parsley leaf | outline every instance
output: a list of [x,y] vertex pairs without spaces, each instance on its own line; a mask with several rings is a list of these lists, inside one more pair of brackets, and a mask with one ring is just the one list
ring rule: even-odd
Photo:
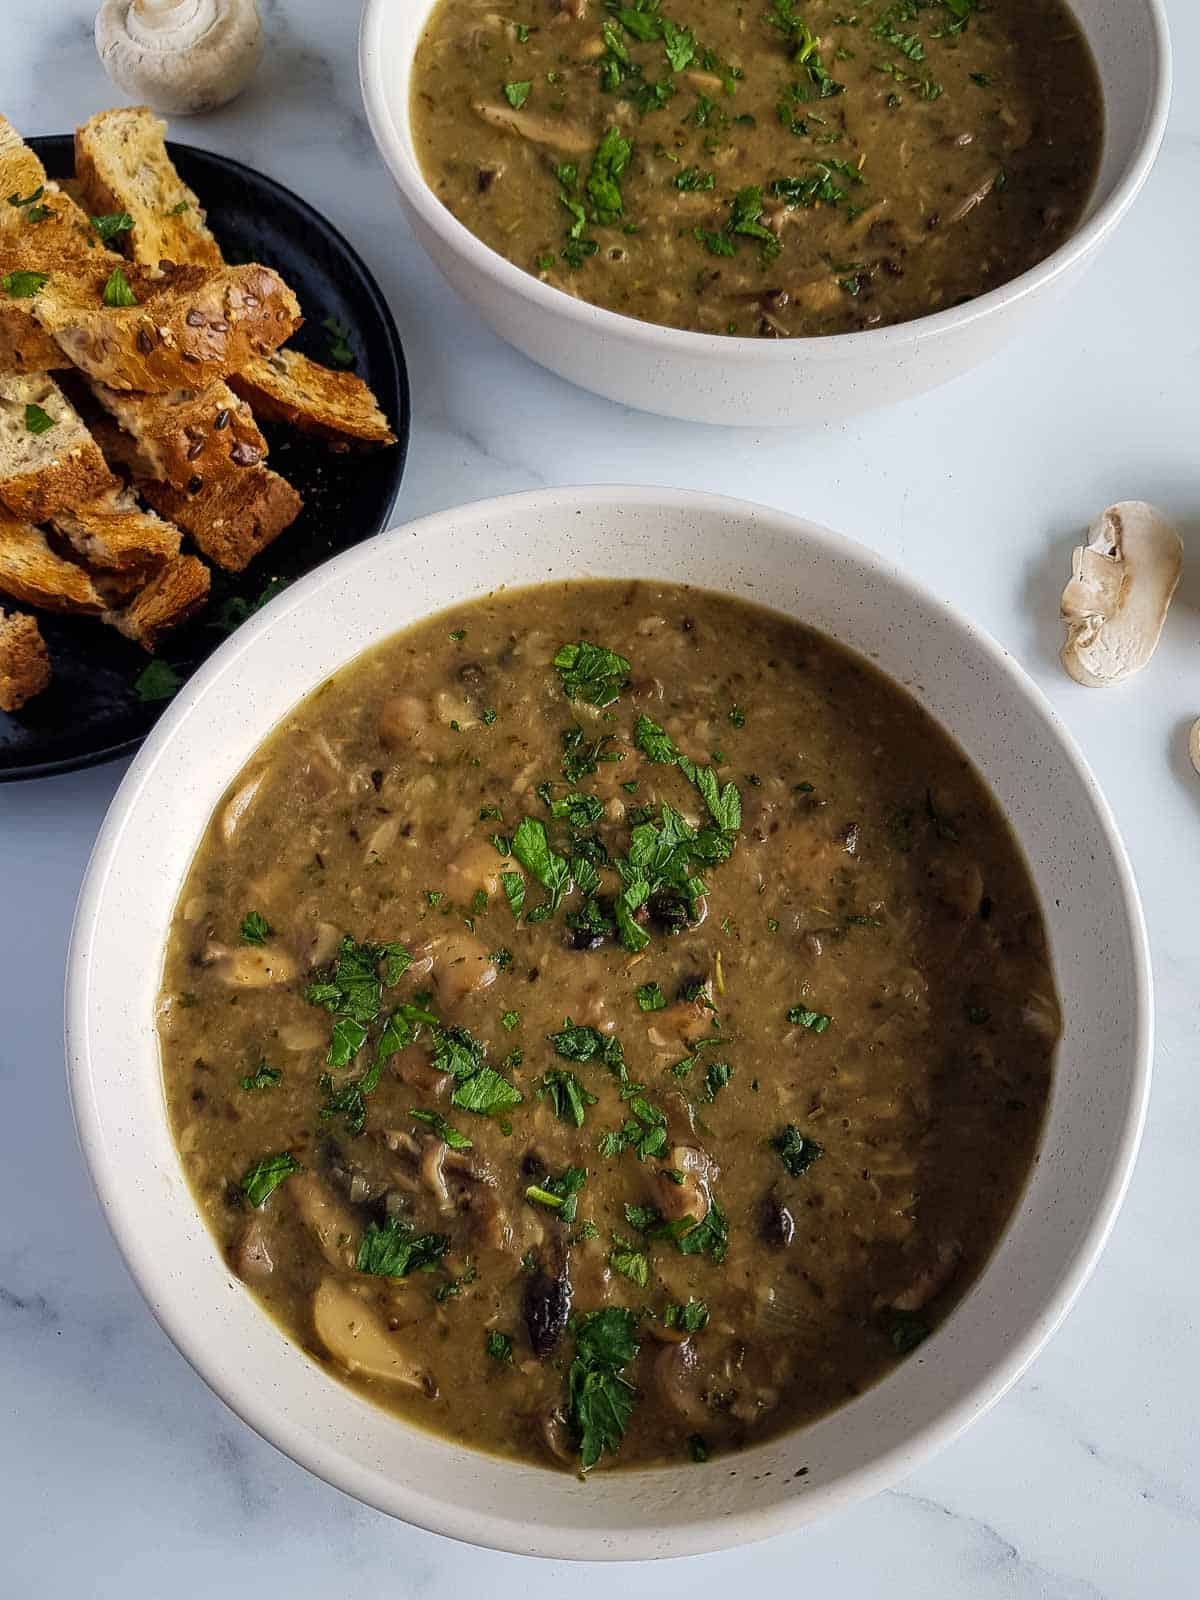
[[493,1329],[487,1332],[485,1340],[485,1353],[490,1357],[500,1363],[512,1363],[513,1353],[514,1346],[512,1337],[502,1331]]
[[618,1235],[614,1235],[614,1244],[608,1255],[608,1264],[618,1273],[641,1288],[645,1288],[649,1282],[650,1265],[649,1258],[634,1245]]
[[0,278],[0,286],[8,296],[15,299],[32,298],[49,279],[49,274],[36,271],[13,271]]
[[102,242],[107,243],[119,234],[132,229],[134,225],[133,218],[128,212],[122,211],[89,218]]
[[588,1176],[586,1169],[569,1165],[558,1178],[546,1176],[540,1182],[530,1184],[525,1191],[525,1199],[531,1204],[537,1204],[555,1211],[563,1222],[569,1224],[575,1221],[578,1203],[578,1194]]
[[487,1117],[523,1102],[523,1093],[491,1066],[482,1066],[471,1076],[457,1085],[451,1096],[451,1104]]
[[282,1072],[263,1061],[258,1064],[253,1074],[247,1075],[240,1078],[240,1086],[243,1090],[254,1091],[266,1089],[277,1085],[282,1079]]
[[102,297],[104,305],[113,308],[123,308],[135,306],[139,303],[121,266],[116,266],[112,271],[104,287]]
[[473,1141],[452,1125],[439,1113],[435,1111],[409,1107],[410,1117],[429,1126],[449,1148],[462,1151],[473,1148]]
[[797,1178],[803,1175],[815,1161],[823,1155],[824,1149],[817,1141],[807,1137],[793,1124],[787,1124],[770,1142],[771,1146],[779,1155],[789,1175]]
[[594,208],[594,220],[601,225],[611,225],[623,215],[622,197],[619,180],[629,163],[633,148],[632,142],[622,136],[618,128],[614,126],[607,129],[593,157],[586,187]]
[[273,930],[266,918],[256,911],[250,911],[243,918],[240,927],[240,935],[242,943],[259,946],[265,945],[266,940]]
[[240,1181],[240,1186],[252,1206],[260,1209],[272,1193],[289,1176],[305,1169],[289,1152],[285,1151],[263,1157],[249,1168]]
[[631,665],[625,657],[605,647],[586,641],[563,645],[554,656],[553,665],[561,675],[565,696],[571,700],[580,699],[600,709],[606,708],[617,700],[622,689],[626,686]]
[[577,1075],[566,1070],[552,1067],[545,1072],[535,1085],[538,1098],[549,1099],[557,1116],[564,1122],[577,1127],[583,1127],[587,1108],[597,1103],[597,1097],[586,1089]]
[[517,81],[504,84],[503,91],[506,100],[513,109],[521,109],[528,99],[532,86],[531,81]]
[[788,1009],[786,1014],[789,1023],[801,1026],[814,1033],[821,1034],[830,1026],[832,1019],[829,1015],[807,1008],[801,1004]]
[[689,1298],[687,1305],[671,1304],[664,1309],[662,1320],[665,1327],[680,1329],[688,1333],[700,1331],[706,1326],[709,1319],[709,1311],[705,1302]]
[[327,337],[327,351],[330,362],[337,368],[346,369],[356,364],[356,355],[348,342],[351,332],[350,328],[341,322],[336,317],[330,316],[323,320],[321,326]]
[[38,404],[31,402],[25,405],[25,425],[27,432],[36,435],[40,435],[55,427],[55,420]]
[[580,1318],[576,1332],[576,1349],[567,1377],[568,1418],[579,1443],[581,1468],[586,1471],[595,1465],[605,1451],[614,1452],[619,1449],[638,1391],[621,1375],[621,1369],[635,1359],[639,1351],[634,1314],[626,1308],[608,1307]]
[[[540,920],[554,911],[570,886],[571,876],[567,860],[550,848],[544,823],[535,818],[525,817],[518,825],[512,840],[512,853],[520,863],[546,890],[549,898],[545,908],[538,908],[542,913]],[[511,905],[512,899],[505,881],[504,886]],[[509,876],[504,873],[502,881]]]
[[642,1012],[651,1012],[664,1009],[666,1005],[666,1000],[659,985],[656,981],[652,981],[638,987],[635,992],[637,1003]]
[[402,1279],[414,1271],[431,1271],[450,1248],[450,1240],[446,1235],[435,1233],[416,1234],[412,1226],[399,1216],[392,1216],[383,1224],[369,1223],[358,1250],[355,1268],[361,1273]]
[[181,686],[183,681],[179,673],[163,660],[156,658],[145,667],[134,682],[134,689],[141,703],[148,703],[172,698]]

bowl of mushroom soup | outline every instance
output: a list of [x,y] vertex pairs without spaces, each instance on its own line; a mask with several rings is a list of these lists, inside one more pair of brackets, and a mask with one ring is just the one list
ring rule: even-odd
[[[1132,873],[1105,803],[1066,730],[1012,658],[971,623],[865,549],[799,518],[689,491],[551,489],[450,510],[366,542],[293,585],[225,643],[177,698],[129,770],[98,839],[76,912],[67,984],[67,1063],[79,1136],[110,1226],[151,1310],[199,1373],[245,1422],[328,1482],[408,1522],[487,1546],[560,1558],[625,1559],[700,1553],[796,1528],[896,1481],[997,1401],[1056,1329],[1102,1251],[1132,1171],[1149,1088],[1151,992],[1146,939]],[[927,1152],[937,1104],[987,1146],[989,1117],[1029,1142],[994,1239],[938,1232],[922,1243],[893,1203],[911,1139],[877,1152],[866,1206],[879,1251],[846,1337],[870,1357],[849,1400],[755,1414],[787,1398],[731,1368],[728,1392],[694,1384],[690,1351],[726,1350],[743,1303],[736,1274],[788,1272],[789,1293],[755,1294],[754,1326],[778,1354],[832,1326],[833,1298],[796,1297],[817,1268],[810,1201],[852,1181],[854,1116],[837,1116],[836,1080],[868,1069],[865,1026],[906,1051],[929,1017],[938,1069],[901,1113],[925,1119]],[[904,763],[870,768],[887,706],[939,757],[876,811],[827,797],[839,776],[879,786]],[[761,682],[704,641],[764,606],[780,651]],[[558,950],[577,1013],[568,1025],[531,981],[530,953]],[[780,669],[813,701],[803,729],[769,733],[790,700],[765,686]],[[328,875],[308,844],[341,816],[343,855]],[[830,682],[842,683],[843,717],[816,740],[815,719]],[[524,1432],[538,1397],[562,1385],[551,1433]],[[643,904],[629,868],[651,844],[658,887]],[[1028,1077],[1021,1037],[1052,1045],[1052,1072]],[[1011,869],[983,845],[987,817],[1003,820]],[[820,1275],[854,1302],[830,1235]],[[1021,991],[1001,1015],[987,951]],[[477,1438],[457,1423],[458,1388],[483,1409]],[[933,942],[897,968],[895,939],[924,934]],[[549,744],[531,767],[520,751],[542,721]],[[1028,884],[1029,901],[993,890],[1006,871]],[[531,682],[530,710],[511,716],[512,683]],[[585,1404],[617,1395],[620,1427]],[[607,639],[584,646],[586,615],[602,618]],[[975,1096],[980,1075],[996,1077],[992,1110]],[[478,803],[505,761],[516,776]],[[639,1423],[662,1416],[661,1448]],[[871,1024],[871,984],[889,999]],[[705,951],[710,976],[683,984]]]
[[483,0],[365,1],[360,32],[360,77],[369,121],[413,231],[453,287],[510,343],[557,374],[618,402],[687,420],[750,426],[815,423],[862,412],[930,389],[977,365],[1064,298],[1127,212],[1151,169],[1165,128],[1170,86],[1169,40],[1161,0],[1045,0],[977,9],[972,0],[933,0],[910,20],[779,0],[735,12],[697,0],[689,6],[621,8],[540,0],[525,21],[512,21]]

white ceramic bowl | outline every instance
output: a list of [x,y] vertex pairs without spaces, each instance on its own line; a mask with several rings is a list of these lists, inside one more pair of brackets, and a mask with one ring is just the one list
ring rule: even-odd
[[774,341],[669,330],[597,308],[544,284],[492,251],[456,220],[426,185],[415,157],[408,112],[412,56],[435,0],[365,0],[360,31],[360,77],[369,122],[419,240],[450,283],[509,343],[554,372],[611,400],[685,420],[764,427],[830,421],[916,395],[967,371],[1002,346],[1067,293],[1135,199],[1157,155],[1168,115],[1171,71],[1167,26],[1161,0],[1071,0],[1099,65],[1107,113],[1102,165],[1088,209],[1076,233],[1045,261],[1010,283],[959,307],[895,327],[819,338]]
[[[1132,875],[1106,806],[1069,736],[1019,666],[977,628],[859,545],[780,513],[690,492],[602,488],[544,490],[444,512],[366,542],[307,575],[236,632],[182,690],[132,765],[104,822],[80,896],[68,965],[67,1048],[73,1104],[84,1151],[111,1228],[152,1311],[197,1370],[243,1419],[294,1458],[352,1495],[417,1524],[480,1544],[557,1557],[636,1558],[693,1553],[748,1541],[797,1526],[895,1481],[978,1416],[1015,1380],[1062,1318],[1096,1260],[1116,1213],[1135,1157],[1149,1084],[1151,985],[1145,934]],[[500,586],[587,575],[655,577],[705,586],[771,605],[837,637],[909,687],[975,761],[1014,824],[1042,895],[1066,1024],[1040,1159],[1019,1209],[988,1269],[941,1328],[885,1381],[818,1423],[703,1470],[692,1464],[594,1476],[588,1480],[485,1456],[411,1428],[332,1380],[283,1336],[229,1272],[187,1191],[168,1129],[153,1020],[165,939],[177,894],[213,807],[237,772],[296,702],[358,653],[426,614]]]

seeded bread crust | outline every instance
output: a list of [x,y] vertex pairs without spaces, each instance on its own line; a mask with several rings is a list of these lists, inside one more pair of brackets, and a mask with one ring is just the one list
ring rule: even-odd
[[163,635],[186,620],[205,605],[210,591],[211,575],[204,563],[193,555],[175,556],[123,609],[106,612],[103,620],[152,654]]
[[35,618],[26,614],[14,613],[7,615],[0,609],[0,711],[15,712],[47,687],[51,679],[50,659]]
[[251,466],[203,484],[195,493],[179,491],[164,483],[138,482],[141,495],[163,516],[187,532],[204,555],[216,565],[228,571],[240,571],[298,517],[304,502],[287,481],[264,466]]
[[325,368],[297,351],[281,347],[269,356],[252,359],[230,378],[230,386],[249,403],[258,417],[291,425],[322,440],[334,451],[380,448],[395,443],[395,437],[369,386],[354,374]]
[[[97,445],[54,379],[45,374],[0,377],[0,500],[13,512],[34,522],[42,522],[53,513],[93,501],[118,486]],[[30,431],[28,406],[34,405],[51,418],[52,426],[42,433]]]
[[134,261],[156,269],[161,261],[215,268],[223,265],[221,251],[206,223],[204,211],[195,193],[181,180],[164,145],[166,126],[147,106],[135,106],[101,112],[75,131],[75,174],[93,214],[127,213],[133,218],[133,229],[118,237],[122,249]]
[[0,508],[0,591],[26,604],[52,611],[77,614],[101,615],[107,604],[89,574],[80,566],[59,556],[50,546],[45,533]]
[[93,384],[93,395],[137,446],[139,474],[184,490],[193,482],[258,464],[268,454],[268,446],[248,405],[222,380],[200,390],[179,389],[160,395],[132,394]]
[[302,320],[295,295],[272,269],[256,264],[214,270],[185,266],[156,276],[139,267],[128,267],[127,280],[138,304],[114,308],[80,294],[76,287],[52,277],[33,299],[34,316],[55,338],[63,351],[90,379],[114,389],[159,394],[182,388],[198,389],[223,378],[254,357],[268,354],[293,333]]
[[51,518],[52,527],[66,539],[75,553],[89,568],[107,573],[134,574],[148,579],[179,554],[181,535],[179,529],[139,505],[132,490],[123,488],[70,512],[59,512]]

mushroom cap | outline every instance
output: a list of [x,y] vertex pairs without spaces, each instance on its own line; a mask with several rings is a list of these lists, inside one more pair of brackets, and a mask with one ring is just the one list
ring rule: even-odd
[[1157,645],[1169,605],[1181,574],[1183,546],[1178,534],[1157,509],[1145,502],[1133,501],[1110,505],[1089,528],[1088,542],[1073,551],[1071,578],[1062,594],[1061,613],[1069,631],[1060,656],[1067,671],[1078,682],[1089,687],[1104,687],[1133,675],[1148,663]]
[[96,47],[105,70],[118,87],[164,114],[185,115],[212,109],[234,98],[247,85],[257,66],[261,48],[261,28],[255,0],[102,0],[95,22]]

